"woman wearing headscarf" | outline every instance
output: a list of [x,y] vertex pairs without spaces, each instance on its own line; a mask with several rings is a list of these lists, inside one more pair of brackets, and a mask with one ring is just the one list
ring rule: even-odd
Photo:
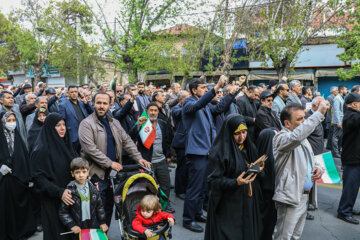
[[[0,127],[0,168],[3,175],[0,184],[0,239],[13,240],[24,239],[32,235],[36,229],[31,209],[30,194],[29,188],[30,174],[27,148],[17,129],[16,116],[13,112],[9,111],[0,115],[1,122]],[[3,169],[7,169],[7,171],[3,173]]]
[[35,114],[32,125],[31,126],[28,132],[28,139],[27,137],[29,149],[29,153],[31,153],[33,149],[36,142],[36,140],[40,132],[40,131],[44,124],[44,122],[48,114],[49,114],[46,108],[39,108],[35,113]]
[[274,194],[275,184],[275,172],[274,165],[273,146],[272,142],[275,135],[279,130],[276,128],[268,128],[261,131],[257,139],[256,145],[259,155],[265,154],[268,158],[265,164],[264,170],[262,175],[258,178],[260,186],[262,193],[262,199],[260,209],[261,207],[262,219],[264,228],[261,236],[261,240],[271,240],[273,234],[277,219],[277,215],[274,202],[272,198]]
[[43,227],[43,240],[55,240],[70,239],[66,236],[60,236],[60,232],[66,232],[66,230],[59,220],[58,211],[61,201],[68,205],[75,203],[71,198],[71,192],[65,187],[72,179],[70,172],[70,161],[77,156],[77,155],[73,149],[69,136],[66,131],[65,121],[61,115],[57,113],[51,113],[46,117],[43,128],[41,129],[37,142],[31,155],[31,162],[35,163],[33,171],[33,177],[35,185],[41,191],[41,216]]
[[[261,216],[259,208],[261,193],[257,182],[255,179],[257,175],[249,174],[246,178],[245,174],[249,166],[256,161],[257,157],[256,149],[254,145],[247,137],[247,129],[245,121],[241,115],[235,114],[231,114],[226,119],[217,136],[209,153],[208,179],[210,191],[205,239],[211,239],[215,240],[222,239],[239,240],[248,239],[255,240],[260,239],[262,228]],[[260,172],[263,167],[263,161],[260,165]]]

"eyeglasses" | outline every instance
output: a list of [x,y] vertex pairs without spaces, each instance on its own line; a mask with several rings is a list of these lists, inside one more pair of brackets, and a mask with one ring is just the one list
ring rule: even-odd
[[116,93],[123,93],[123,90],[117,90]]
[[266,102],[273,102],[273,99],[267,99]]

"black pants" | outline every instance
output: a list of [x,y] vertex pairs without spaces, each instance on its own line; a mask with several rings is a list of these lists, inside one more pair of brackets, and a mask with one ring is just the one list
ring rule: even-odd
[[98,183],[99,189],[100,194],[104,208],[106,217],[106,223],[109,227],[110,226],[113,210],[114,203],[113,196],[113,191],[111,187],[110,180],[106,178],[104,180],[100,180]]
[[188,186],[186,190],[186,195],[184,203],[183,222],[188,223],[194,221],[196,216],[202,216],[202,209],[205,199],[208,188],[207,185],[207,172],[208,160],[206,156],[196,155],[186,155],[186,164],[188,167]]
[[176,148],[177,162],[177,166],[175,174],[175,193],[178,194],[184,194],[186,191],[187,184],[188,170],[186,164],[185,149],[179,148],[177,150]]
[[158,182],[159,183],[160,187],[169,199],[170,199],[170,176],[168,168],[168,166],[165,160],[160,161],[162,162],[155,163],[151,163],[153,171],[154,171],[155,177]]
[[338,126],[336,125],[333,126],[332,144],[332,149],[334,153],[339,154],[341,148],[342,136],[343,133],[342,128],[338,128]]
[[264,189],[262,193],[263,199],[261,202],[261,211],[263,226],[264,227],[263,231],[261,235],[261,240],[272,240],[272,234],[273,234],[277,219],[277,214],[274,201],[273,202],[272,198],[274,194],[273,191],[265,190]]
[[329,125],[328,131],[327,142],[326,149],[331,150],[332,150],[332,140],[333,132],[333,128],[330,123],[328,123]]
[[358,165],[344,165],[343,180],[343,187],[342,194],[339,205],[338,210],[338,214],[342,216],[352,216],[353,207],[356,201],[360,185],[360,164],[356,164]]

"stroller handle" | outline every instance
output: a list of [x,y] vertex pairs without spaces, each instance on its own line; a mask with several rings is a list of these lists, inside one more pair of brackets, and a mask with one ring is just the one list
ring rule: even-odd
[[141,165],[137,164],[132,164],[130,165],[123,165],[123,170],[122,168],[121,172],[130,172],[141,169],[142,168],[143,168]]

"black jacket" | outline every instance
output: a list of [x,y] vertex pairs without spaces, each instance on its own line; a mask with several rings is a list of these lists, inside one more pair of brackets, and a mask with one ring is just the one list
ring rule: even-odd
[[258,136],[263,129],[270,128],[275,128],[280,131],[281,129],[281,124],[279,120],[277,119],[276,114],[275,112],[274,112],[270,109],[266,107],[260,106],[256,116],[255,127],[255,133],[256,137]]
[[[315,129],[308,137],[307,139],[309,142],[315,155],[318,155],[324,153],[324,131],[322,123],[320,123]],[[313,113],[313,111],[311,110],[306,113],[306,118],[310,117]]]
[[112,113],[114,117],[115,118],[120,122],[122,127],[123,127],[128,135],[131,129],[135,124],[137,120],[136,119],[136,114],[133,110],[132,108],[134,103],[129,100],[124,106],[117,109]]
[[255,142],[255,127],[254,129],[255,124],[253,120],[256,117],[257,111],[256,105],[254,101],[252,103],[250,100],[246,94],[245,94],[236,101],[236,105],[238,106],[240,111],[244,118],[248,129],[248,137],[249,135],[251,141],[254,142]]
[[101,198],[99,193],[93,184],[89,181],[88,181],[90,193],[90,214],[91,218],[89,226],[82,226],[82,220],[81,212],[82,214],[81,205],[81,200],[75,184],[75,181],[71,181],[66,187],[71,191],[72,199],[76,202],[70,206],[65,205],[62,201],[59,211],[59,216],[62,223],[69,229],[75,226],[79,226],[81,229],[86,228],[92,228],[99,229],[99,226],[106,223],[105,217],[105,213]]
[[[144,146],[140,137],[139,132],[141,128],[137,125],[135,125],[130,131],[129,135],[137,144],[138,151],[139,151],[144,159],[150,162],[151,162],[152,159],[153,147],[152,145],[149,150]],[[164,121],[158,118],[157,122],[160,126],[163,138],[162,141],[163,154],[164,154],[166,158],[170,158],[171,157],[171,153],[170,149],[171,141],[170,135],[168,127],[167,122]]]
[[349,165],[360,164],[360,150],[359,146],[360,140],[360,111],[350,108],[348,108],[344,115],[342,126],[343,128],[343,137],[342,146],[343,150],[341,155],[342,165]]

